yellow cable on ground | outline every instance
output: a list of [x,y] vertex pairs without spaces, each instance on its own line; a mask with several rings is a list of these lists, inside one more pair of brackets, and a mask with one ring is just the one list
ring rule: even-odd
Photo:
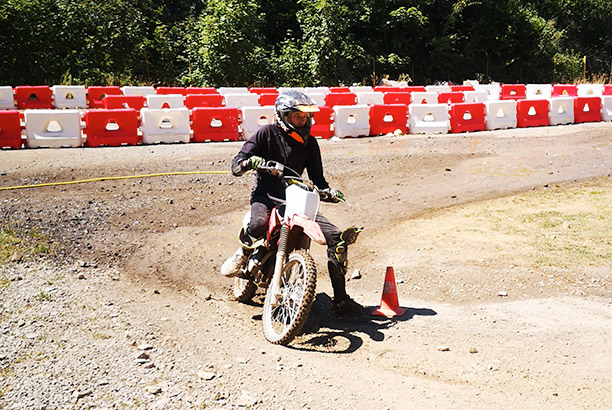
[[204,174],[229,174],[231,171],[189,171],[187,172],[178,172],[158,173],[128,176],[108,177],[103,177],[81,180],[63,182],[47,183],[7,187],[0,187],[0,191],[5,190],[11,190],[29,188],[44,187],[75,184],[109,180],[114,180],[131,179],[151,177],[162,176],[181,175]]

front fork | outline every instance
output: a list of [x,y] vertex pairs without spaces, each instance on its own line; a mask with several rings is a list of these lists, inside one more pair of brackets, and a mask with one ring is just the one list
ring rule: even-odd
[[282,283],[281,282],[283,266],[284,266],[285,262],[287,247],[287,241],[289,233],[289,227],[284,223],[281,228],[278,249],[277,251],[273,276],[271,282],[271,287],[270,291],[278,298],[278,292],[281,287]]

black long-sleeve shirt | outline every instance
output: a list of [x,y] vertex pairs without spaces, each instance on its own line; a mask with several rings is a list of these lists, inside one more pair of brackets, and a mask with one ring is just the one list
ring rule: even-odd
[[[306,168],[309,177],[319,189],[327,189],[329,185],[324,177],[320,150],[317,140],[311,136],[305,139],[304,143],[299,142],[291,137],[276,124],[270,124],[261,128],[250,138],[244,143],[239,153],[233,158],[231,168],[233,175],[240,176],[247,171],[242,166],[242,162],[252,156],[263,157],[266,161],[271,160],[279,162],[295,171],[301,176]],[[254,198],[263,197],[285,199],[285,187],[279,178],[259,172],[257,176],[257,180],[251,195],[251,204]],[[291,175],[291,171],[287,171],[286,175]]]

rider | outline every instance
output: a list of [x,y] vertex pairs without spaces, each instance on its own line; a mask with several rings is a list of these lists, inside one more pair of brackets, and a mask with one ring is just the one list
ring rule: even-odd
[[[317,140],[310,135],[313,113],[320,110],[311,98],[300,92],[292,90],[279,95],[275,103],[275,123],[264,126],[245,142],[240,151],[232,160],[231,171],[236,176],[240,176],[251,170],[256,170],[270,160],[281,163],[300,174],[306,169],[309,177],[322,192],[322,200],[330,202],[338,202],[344,199],[343,195],[339,190],[331,190],[324,176],[320,150]],[[224,276],[233,277],[238,275],[250,252],[266,234],[271,209],[285,199],[284,185],[278,178],[259,172],[251,196],[251,216],[245,232],[241,232],[240,238],[241,246],[223,265],[221,271]],[[347,269],[347,246],[356,240],[359,230],[354,227],[341,231],[320,214],[316,218],[327,241],[328,268],[334,294],[332,310],[335,314],[346,316],[356,316],[364,313],[365,309],[347,295],[345,285],[345,276]]]

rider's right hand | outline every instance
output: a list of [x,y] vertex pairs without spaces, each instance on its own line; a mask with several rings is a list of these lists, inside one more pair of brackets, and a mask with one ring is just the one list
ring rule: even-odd
[[243,161],[243,168],[246,170],[256,170],[260,167],[265,164],[265,162],[264,158],[257,156],[253,156]]

